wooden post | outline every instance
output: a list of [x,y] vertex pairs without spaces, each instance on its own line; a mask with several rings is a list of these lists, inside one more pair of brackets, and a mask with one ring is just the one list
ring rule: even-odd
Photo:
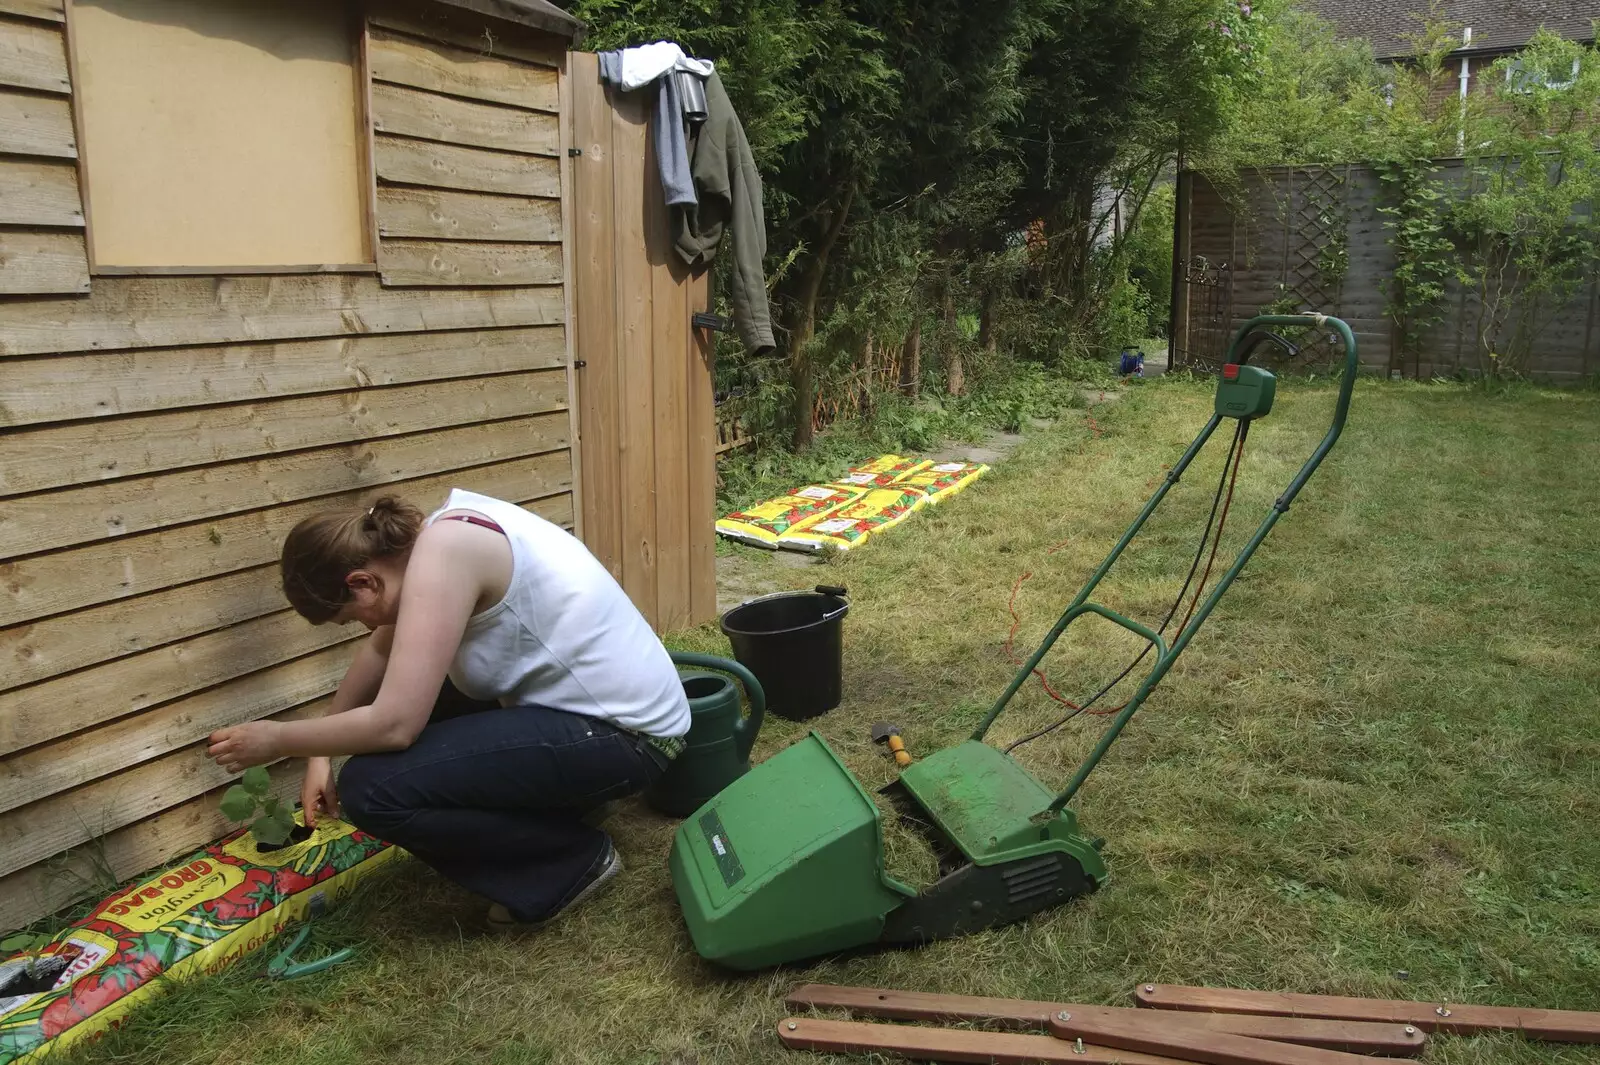
[[1180,353],[1187,353],[1190,349],[1188,313],[1189,309],[1188,286],[1185,281],[1185,265],[1190,254],[1190,219],[1193,190],[1193,174],[1183,169],[1183,158],[1180,152],[1175,192],[1175,208],[1168,335],[1169,339],[1168,369],[1176,367]]

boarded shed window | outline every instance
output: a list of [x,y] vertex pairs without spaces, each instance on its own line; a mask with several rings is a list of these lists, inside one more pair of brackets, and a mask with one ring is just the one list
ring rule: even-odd
[[76,63],[93,258],[97,267],[179,267],[339,265],[371,262],[365,215],[364,147],[356,62],[356,30],[345,4],[323,0],[73,0],[70,27]]

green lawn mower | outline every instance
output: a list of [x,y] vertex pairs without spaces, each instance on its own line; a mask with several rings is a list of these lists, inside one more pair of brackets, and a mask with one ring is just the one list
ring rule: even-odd
[[[1068,805],[1126,725],[1173,664],[1338,439],[1345,422],[1358,368],[1355,338],[1344,321],[1319,315],[1273,316],[1250,319],[1234,336],[1218,378],[1213,415],[967,741],[906,766],[888,789],[906,820],[929,834],[941,859],[939,879],[918,893],[886,874],[880,813],[872,798],[816,732],[748,771],[689,816],[676,832],[670,860],[675,887],[695,948],[703,957],[734,970],[753,970],[877,944],[912,945],[1014,922],[1098,888],[1108,876],[1099,841],[1084,835]],[[1194,583],[1209,538],[1214,560],[1249,423],[1270,413],[1276,377],[1248,360],[1264,342],[1295,349],[1270,329],[1284,326],[1331,328],[1344,343],[1344,370],[1330,429],[1203,602],[1199,600],[1211,567]],[[1159,629],[1130,619],[1088,598],[1225,419],[1235,422],[1233,439],[1190,576]],[[991,725],[1070,624],[1089,613],[1134,632],[1147,643],[1141,655],[1101,691],[1053,724],[1001,750],[982,742]],[[1154,660],[1133,696],[1120,708],[1064,790],[1057,795],[1023,769],[1008,752],[1084,711],[1130,674],[1154,650]],[[1195,593],[1169,644],[1166,632],[1193,585]]]

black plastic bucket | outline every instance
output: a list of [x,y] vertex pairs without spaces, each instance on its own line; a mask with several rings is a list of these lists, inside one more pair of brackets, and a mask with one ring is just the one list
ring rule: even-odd
[[778,593],[753,599],[725,613],[720,622],[723,633],[728,637],[736,660],[756,676],[766,697],[768,711],[787,720],[799,721],[817,717],[840,704],[842,683],[842,622],[849,609],[844,587],[818,586],[815,591]]

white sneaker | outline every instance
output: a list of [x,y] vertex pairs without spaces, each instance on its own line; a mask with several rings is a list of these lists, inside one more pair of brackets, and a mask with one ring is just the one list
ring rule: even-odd
[[487,921],[491,931],[538,930],[546,927],[562,915],[597,893],[623,869],[621,855],[608,840],[608,850],[600,869],[566,904],[546,918],[531,922],[518,920],[502,904],[494,903],[489,907]]

